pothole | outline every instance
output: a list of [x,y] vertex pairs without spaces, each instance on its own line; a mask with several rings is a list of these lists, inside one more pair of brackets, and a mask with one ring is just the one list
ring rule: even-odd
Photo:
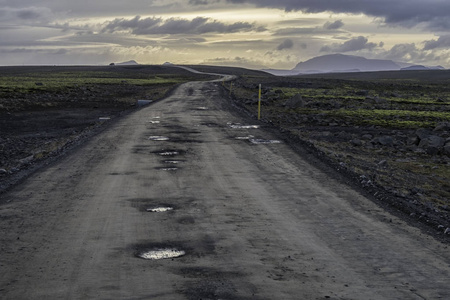
[[279,144],[282,142],[278,140],[273,140],[257,139],[249,139],[250,143],[255,144]]
[[239,123],[228,123],[228,125],[230,128],[237,129],[257,129],[261,127],[258,125],[243,125]]
[[174,156],[179,155],[179,152],[175,151],[167,151],[163,152],[160,152],[159,155],[164,156]]
[[176,171],[180,168],[174,167],[158,167],[155,169],[159,170],[164,171]]
[[251,136],[239,137],[235,137],[236,140],[249,140],[253,138],[255,136],[253,136],[249,135]]
[[182,163],[182,161],[178,160],[165,160],[164,163],[169,164],[173,164],[173,165]]
[[184,155],[186,152],[185,150],[171,149],[162,149],[164,150],[155,151],[151,153],[156,154],[165,157],[172,157],[180,155]]
[[156,207],[154,208],[149,208],[145,210],[148,212],[159,213],[166,212],[174,210],[174,208],[172,207]]
[[222,126],[218,124],[213,122],[204,122],[200,123],[201,126],[214,127],[220,127]]
[[186,252],[183,250],[179,250],[175,248],[163,248],[159,249],[147,249],[138,251],[135,255],[139,258],[145,259],[148,260],[158,260],[176,258],[186,255]]
[[168,137],[164,136],[151,136],[147,139],[154,141],[168,141],[169,139]]

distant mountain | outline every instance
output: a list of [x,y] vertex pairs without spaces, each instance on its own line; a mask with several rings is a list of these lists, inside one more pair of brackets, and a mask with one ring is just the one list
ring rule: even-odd
[[299,74],[299,72],[295,70],[291,70],[275,69],[262,69],[262,71],[269,73],[276,76],[294,76]]
[[413,65],[408,67],[402,68],[400,69],[402,70],[428,70],[430,69],[422,65]]
[[363,57],[338,54],[330,54],[332,55],[327,55],[316,57],[304,62],[299,63],[293,70],[298,71],[298,73],[318,73],[341,72],[365,72],[376,71],[399,70],[402,68],[397,64],[390,60],[368,59]]
[[402,68],[400,69],[403,70],[444,70],[445,68],[441,66],[433,66],[429,67],[421,65],[413,65],[408,67]]
[[444,70],[443,66],[428,66],[416,65],[409,63],[395,62],[391,60],[367,59],[363,57],[339,54],[332,54],[330,55],[319,56],[298,64],[291,70],[267,69],[262,70],[266,72],[278,76],[289,76],[305,74],[330,73],[341,73],[364,72],[384,71],[403,70]]
[[120,66],[138,65],[139,65],[135,60],[131,60],[129,61],[128,61],[120,63],[116,63],[115,65]]

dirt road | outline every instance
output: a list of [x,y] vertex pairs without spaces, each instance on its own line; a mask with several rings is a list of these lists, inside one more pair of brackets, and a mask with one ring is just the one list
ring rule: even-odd
[[[214,83],[188,83],[179,87],[171,97],[127,116],[59,162],[37,173],[0,199],[0,299],[450,299],[450,252],[447,246],[436,241],[384,211],[356,192],[328,177],[263,128],[246,123],[230,110],[226,101],[220,98]],[[151,260],[156,250],[166,249],[165,254],[182,255],[175,258]]]

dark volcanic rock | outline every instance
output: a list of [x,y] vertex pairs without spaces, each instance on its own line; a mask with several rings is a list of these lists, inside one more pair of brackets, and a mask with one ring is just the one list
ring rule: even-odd
[[304,107],[305,105],[305,103],[301,95],[299,94],[297,94],[290,99],[285,102],[284,105],[285,106],[289,108],[297,108]]
[[448,122],[440,122],[442,123],[438,123],[436,127],[435,127],[433,131],[435,132],[438,131],[450,131],[450,123]]
[[438,136],[432,135],[431,135],[426,138],[420,140],[419,147],[425,150],[428,154],[433,155],[438,154],[439,151],[444,147],[445,143],[445,139],[442,138]]
[[375,138],[371,141],[373,145],[374,144],[379,144],[383,146],[393,146],[394,144],[394,138],[391,136],[382,136],[380,137]]

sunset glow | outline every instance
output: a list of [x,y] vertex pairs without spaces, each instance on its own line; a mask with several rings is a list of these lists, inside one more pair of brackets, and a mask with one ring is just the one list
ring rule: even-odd
[[[323,1],[237,1],[233,0],[191,1],[162,0],[154,1],[98,1],[94,3],[65,1],[24,1],[2,0],[0,4],[0,65],[73,64],[105,64],[133,59],[143,64],[160,64],[165,62],[234,65],[252,68],[293,68],[297,63],[319,55],[339,53],[433,66],[438,65],[450,67],[450,4],[439,1],[422,2],[405,0],[389,1],[335,1],[325,5]],[[406,6],[411,8],[404,12]]]

